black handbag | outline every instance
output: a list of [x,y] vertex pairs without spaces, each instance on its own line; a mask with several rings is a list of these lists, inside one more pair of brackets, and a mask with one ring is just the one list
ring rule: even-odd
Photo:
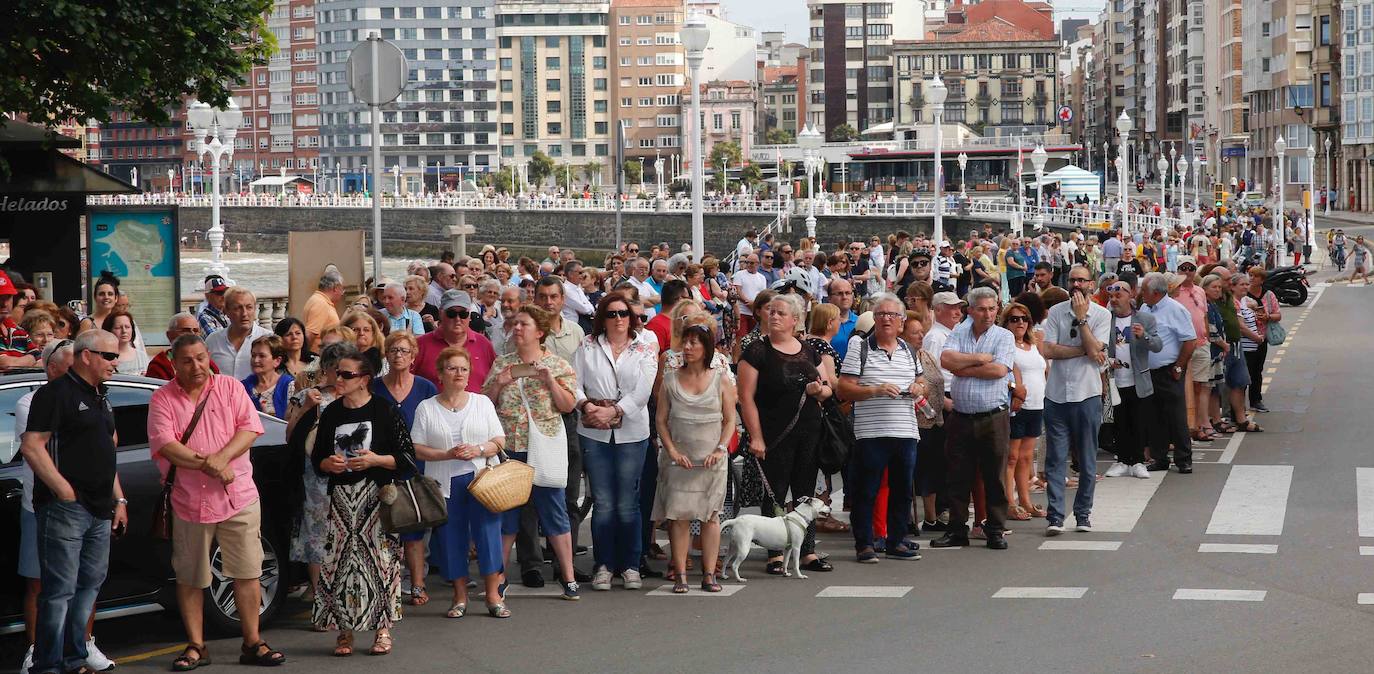
[[827,475],[838,473],[846,463],[855,440],[852,420],[841,408],[836,399],[832,396],[821,403],[822,412],[821,416],[820,435],[817,451],[818,465],[822,472]]
[[386,533],[403,534],[425,531],[446,523],[448,518],[446,501],[443,497],[440,484],[435,480],[420,473],[409,453],[397,453],[398,461],[402,459],[408,464],[410,477],[406,479],[394,479],[392,483],[382,487],[379,499],[382,504],[380,515],[382,527]]

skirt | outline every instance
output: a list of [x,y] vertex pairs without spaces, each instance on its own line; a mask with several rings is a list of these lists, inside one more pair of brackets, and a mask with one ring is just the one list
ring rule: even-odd
[[304,498],[300,515],[296,520],[290,545],[290,559],[297,563],[319,564],[323,562],[326,532],[328,528],[329,512],[328,478],[318,475],[307,457],[303,474]]
[[327,528],[319,587],[312,609],[312,623],[320,628],[360,631],[386,629],[401,619],[400,591],[402,570],[400,541],[397,536],[384,533],[381,526],[378,486],[369,479],[354,484],[334,486],[330,495]]

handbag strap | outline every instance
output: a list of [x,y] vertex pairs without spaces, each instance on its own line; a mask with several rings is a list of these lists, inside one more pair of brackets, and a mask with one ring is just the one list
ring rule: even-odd
[[[207,389],[202,398],[195,409],[192,417],[188,425],[181,435],[179,440],[179,444],[186,445],[197,426],[202,416],[208,400],[210,392],[208,387],[213,385],[213,378],[207,383]],[[168,472],[164,481],[164,487],[170,487],[174,482],[177,466],[171,463]]]

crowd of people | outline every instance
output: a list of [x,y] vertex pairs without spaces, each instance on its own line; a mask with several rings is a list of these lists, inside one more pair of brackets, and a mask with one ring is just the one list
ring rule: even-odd
[[[1151,471],[1193,472],[1192,445],[1238,431],[1261,432],[1252,414],[1266,412],[1259,384],[1268,346],[1282,341],[1281,312],[1261,266],[1244,263],[1266,234],[1254,222],[1210,218],[1191,231],[1011,234],[986,227],[949,242],[901,232],[823,246],[749,231],[726,257],[631,242],[593,262],[553,245],[540,262],[497,247],[410,264],[405,278],[368,280],[365,293],[350,297],[339,270],[327,268],[298,316],[263,327],[253,292],[210,275],[196,310],[174,315],[165,329],[170,348],[151,357],[115,275],[96,281],[89,317],[37,299],[32,286],[0,276],[0,367],[44,367],[50,382],[19,405],[23,457],[35,477],[27,484],[20,572],[29,583],[30,655],[24,669],[39,674],[108,668],[91,635],[92,602],[105,574],[111,533],[128,525],[114,458],[113,418],[103,384],[119,372],[167,380],[149,404],[148,443],[170,489],[172,563],[187,645],[171,664],[182,672],[210,662],[200,615],[212,541],[218,543],[237,606],[259,605],[261,511],[247,451],[263,430],[260,413],[285,420],[288,445],[302,463],[302,499],[291,537],[289,559],[307,571],[304,595],[315,630],[336,632],[334,656],[352,655],[357,632],[372,632],[371,655],[390,653],[403,605],[427,605],[433,570],[451,590],[444,617],[466,616],[470,586],[481,586],[486,615],[509,619],[508,582],[541,587],[546,557],[564,600],[579,600],[583,590],[639,589],[647,576],[665,576],[675,593],[721,590],[721,523],[747,506],[781,513],[800,498],[845,496],[833,515],[812,522],[799,546],[802,569],[826,573],[836,568],[816,536],[848,535],[856,563],[920,559],[920,545],[1008,547],[1008,521],[1044,520],[1044,535],[1091,531],[1099,450],[1116,457],[1100,477],[1150,479]],[[382,524],[383,495],[395,479],[418,473],[438,481],[449,519],[433,531],[395,535]],[[468,491],[480,472],[508,458],[534,467],[530,500],[523,507],[492,513]],[[240,663],[272,666],[287,658],[262,640],[254,610],[245,610]],[[591,566],[579,569],[581,524],[590,512]],[[784,550],[768,550],[763,569],[782,576]],[[852,435],[829,432],[835,414],[848,420]]]

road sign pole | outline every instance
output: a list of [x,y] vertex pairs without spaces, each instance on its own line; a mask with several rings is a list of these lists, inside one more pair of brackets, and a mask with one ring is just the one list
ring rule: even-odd
[[370,130],[372,175],[373,257],[373,285],[379,283],[382,276],[382,229],[381,196],[377,189],[381,184],[380,179],[381,171],[380,106],[378,102],[381,98],[379,69],[380,36],[374,34],[369,37],[369,60],[372,73],[371,82]]

